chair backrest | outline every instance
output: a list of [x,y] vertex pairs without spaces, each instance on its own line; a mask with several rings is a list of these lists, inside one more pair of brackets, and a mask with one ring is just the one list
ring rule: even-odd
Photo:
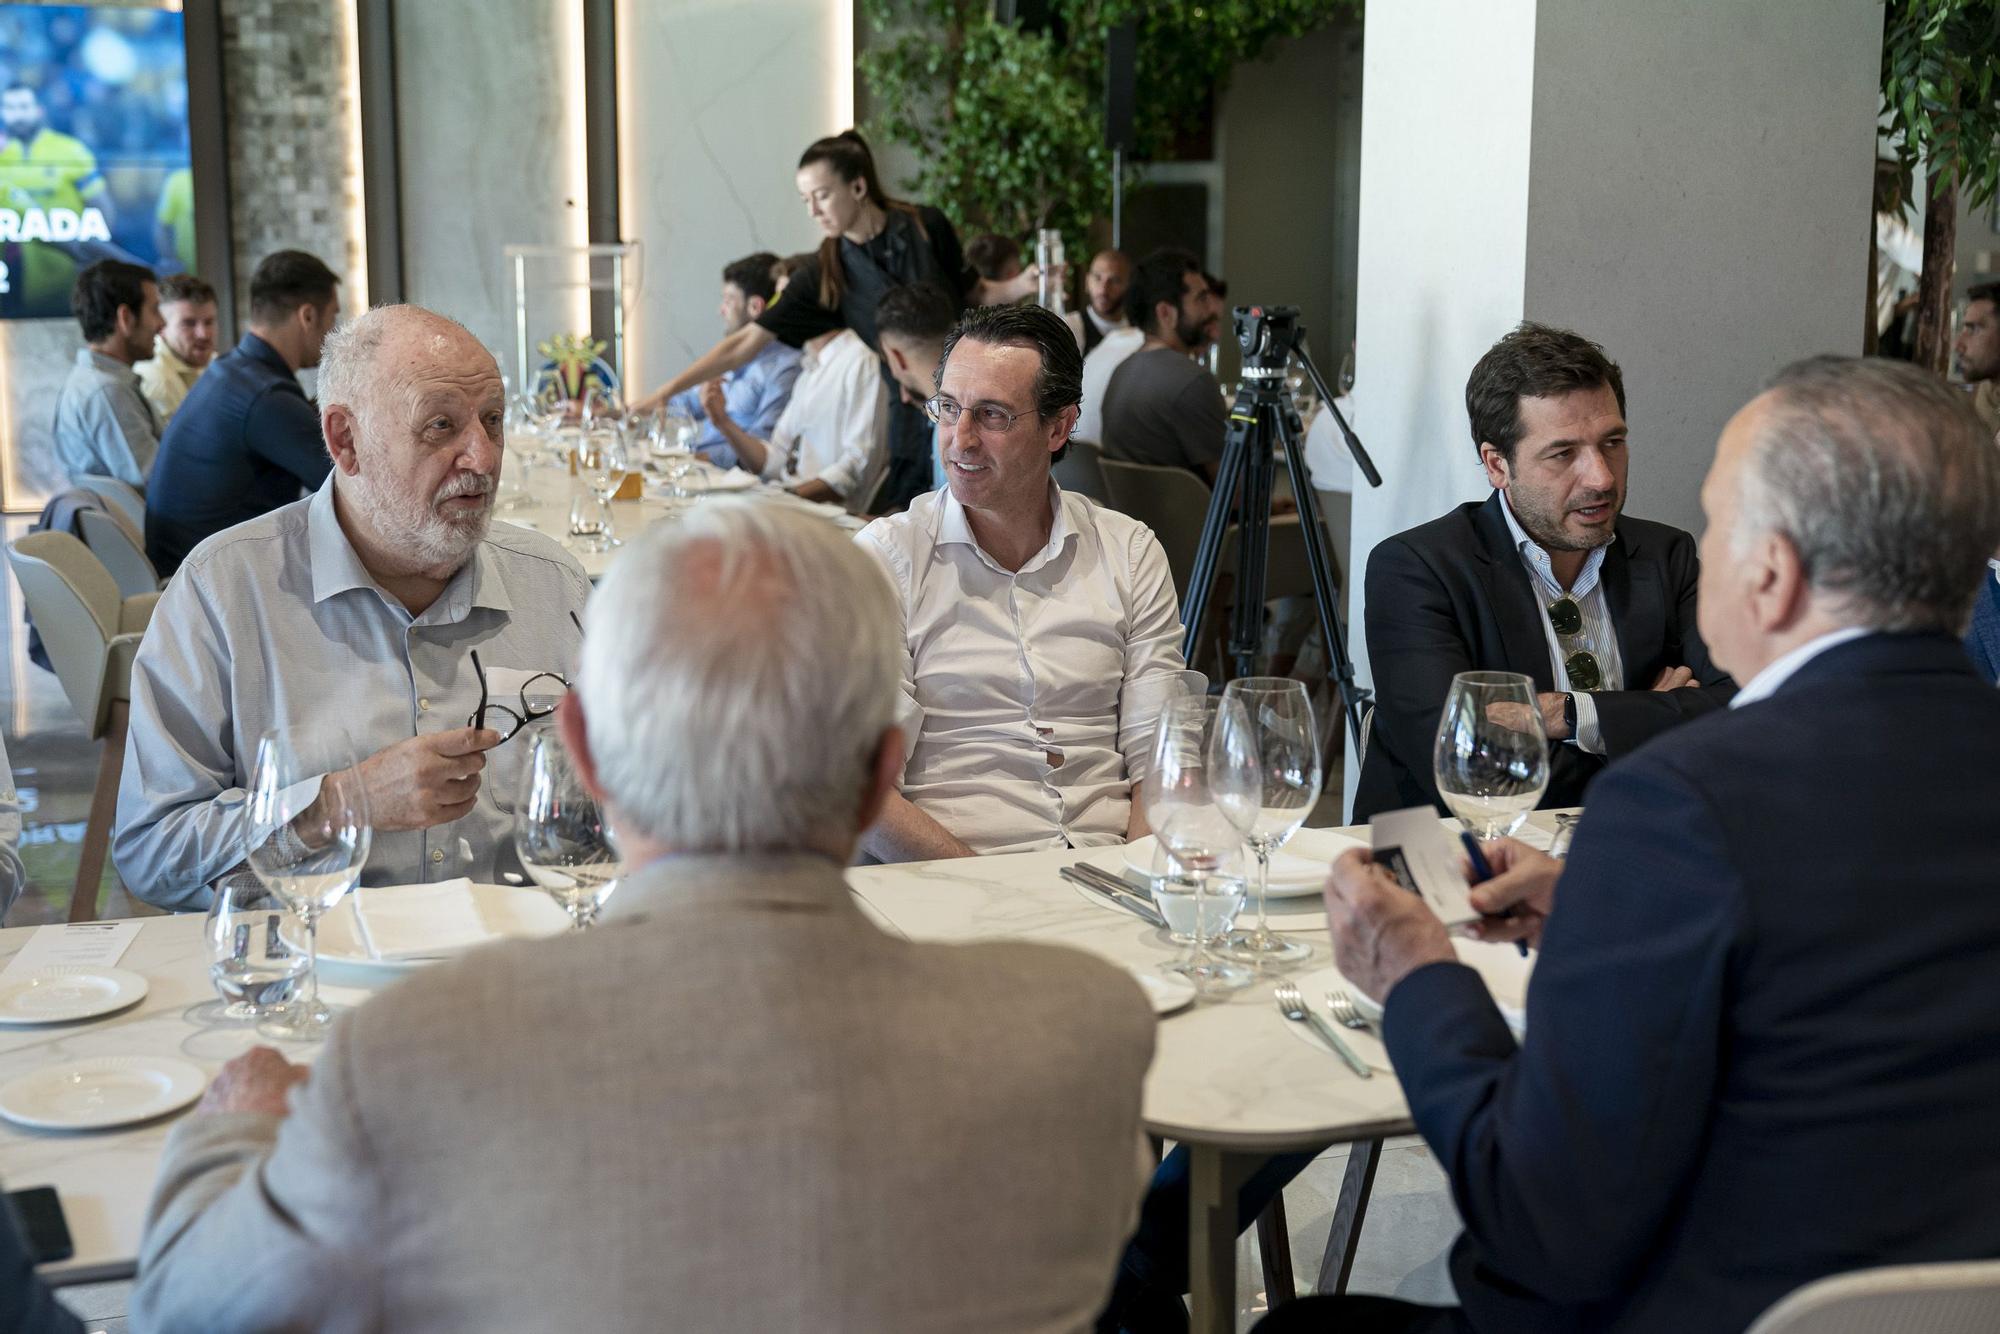
[[[1210,501],[1210,487],[1197,476],[1184,468],[1133,463],[1102,457],[1101,468],[1110,506],[1147,524],[1163,546],[1179,593],[1185,598]],[[1225,542],[1224,552],[1232,550],[1232,544]]]
[[108,719],[112,681],[108,669],[111,643],[119,634],[123,600],[112,576],[81,542],[64,532],[30,533],[8,545],[8,560],[22,588],[24,599],[64,690],[92,740],[102,735]]
[[71,484],[75,488],[91,491],[117,507],[120,513],[130,520],[136,531],[144,534],[145,510],[143,496],[129,484],[117,478],[101,475],[81,475],[72,479]]
[[158,591],[160,585],[156,570],[140,543],[135,540],[122,514],[107,510],[82,510],[77,515],[84,543],[112,576],[123,597]]
[[1068,444],[1068,451],[1064,458],[1053,465],[1053,476],[1062,490],[1082,495],[1101,504],[1110,504],[1101,463],[1101,449],[1096,443],[1072,437]]
[[1987,1334],[2000,1328],[2000,1260],[1890,1266],[1823,1278],[1796,1290],[1765,1312],[1747,1334]]

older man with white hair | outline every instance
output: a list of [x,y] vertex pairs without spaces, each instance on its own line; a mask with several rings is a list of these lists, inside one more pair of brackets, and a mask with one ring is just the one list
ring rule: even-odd
[[[214,881],[243,862],[248,825],[242,800],[261,736],[280,730],[309,747],[300,760],[322,775],[354,764],[367,790],[376,834],[364,877],[369,884],[500,877],[512,863],[509,816],[524,743],[506,744],[521,717],[553,707],[553,700],[521,694],[535,678],[557,679],[574,664],[589,582],[577,562],[552,541],[513,525],[489,526],[503,453],[504,383],[490,354],[458,323],[413,306],[374,309],[326,338],[320,372],[321,424],[335,468],[315,495],[219,533],[196,548],[163,594],[132,668],[131,722],[113,848],[119,873],[137,896],[165,908],[202,908]],[[312,750],[344,730],[351,756]]]
[[591,605],[580,681],[561,711],[560,733],[610,820],[629,871],[589,932],[501,945],[429,970],[347,1015],[310,1077],[266,1048],[234,1061],[169,1140],[144,1242],[133,1321],[156,1329],[655,1330],[1054,1333],[1089,1329],[1136,1213],[1141,1177],[1140,1084],[1152,1050],[1153,1019],[1136,986],[1116,968],[1069,949],[1021,943],[915,944],[877,929],[850,898],[842,869],[902,773],[903,740],[895,723],[900,642],[892,593],[868,557],[822,520],[767,505],[719,500],[623,552]]

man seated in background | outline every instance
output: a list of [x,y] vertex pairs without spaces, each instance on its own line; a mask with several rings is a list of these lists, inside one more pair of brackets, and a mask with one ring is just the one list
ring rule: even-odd
[[[132,1320],[158,1329],[637,1330],[696,1324],[706,1330],[1009,1334],[1087,1329],[1133,1224],[1144,1171],[1140,1096],[1156,1023],[1140,991],[1118,968],[1067,948],[1017,942],[922,944],[883,932],[857,908],[843,876],[858,837],[904,772],[895,683],[902,646],[896,601],[871,560],[824,520],[754,502],[719,500],[645,534],[619,557],[591,604],[579,685],[559,715],[564,743],[618,834],[627,872],[590,932],[498,945],[426,970],[347,1014],[310,1074],[263,1047],[233,1061],[168,1141],[145,1235]],[[995,997],[1007,997],[1008,1023],[991,1022]]]
[[[946,290],[934,284],[918,283],[892,289],[882,297],[875,314],[882,364],[896,383],[902,403],[922,407],[937,390],[937,373],[946,340],[959,319],[959,311]],[[936,427],[933,423],[933,491],[942,491],[946,485],[942,453],[936,446]]]
[[743,466],[809,500],[844,505],[852,513],[863,513],[885,469],[888,395],[875,353],[850,329],[838,329],[810,339],[802,350],[799,374],[768,441],[733,421],[722,382],[712,379],[702,387],[702,405],[710,423],[720,430]]
[[1494,845],[1499,875],[1472,891],[1490,937],[1539,939],[1525,1044],[1518,1047],[1477,973],[1461,964],[1431,909],[1357,852],[1336,862],[1326,899],[1341,972],[1385,1007],[1382,1033],[1418,1127],[1448,1175],[1465,1230],[1450,1263],[1461,1310],[1418,1309],[1373,1299],[1312,1299],[1282,1309],[1259,1330],[1741,1330],[1797,1286],[1843,1270],[2000,1255],[1992,1110],[1999,1103],[2000,897],[1994,894],[2000,695],[1975,677],[1957,640],[1988,554],[2000,545],[2000,457],[1960,391],[1907,364],[1824,356],[1791,366],[1727,424],[1703,490],[1700,624],[1718,662],[1745,683],[1731,707],[1659,737],[1600,776],[1566,864],[1509,841]]
[[[768,440],[788,402],[801,369],[801,350],[771,341],[743,365],[717,377],[731,419],[752,436]],[[778,290],[779,256],[760,251],[724,266],[719,309],[726,336],[737,332],[763,314]],[[738,454],[706,408],[702,385],[679,392],[666,401],[666,410],[689,417],[701,424],[692,447],[719,468],[736,466]]]
[[1675,724],[1725,705],[1735,686],[1710,659],[1695,620],[1700,563],[1693,538],[1677,528],[1624,515],[1629,450],[1622,373],[1597,345],[1570,331],[1526,322],[1488,350],[1468,377],[1466,401],[1473,441],[1493,494],[1380,543],[1369,556],[1366,575],[1366,635],[1377,693],[1372,738],[1357,786],[1354,817],[1439,802],[1431,752],[1454,675],[1475,669],[1516,673],[1533,678],[1550,748],[1550,778],[1540,804],[1551,808],[1582,804],[1588,783],[1606,764]]
[[1199,262],[1186,251],[1159,251],[1139,262],[1126,296],[1131,322],[1145,335],[1142,346],[1113,371],[1104,391],[1102,448],[1107,459],[1189,469],[1213,484],[1226,439],[1229,411],[1216,378],[1193,358],[1215,339],[1219,311]]
[[338,278],[320,259],[301,251],[278,251],[260,261],[250,280],[250,325],[234,349],[215,361],[191,391],[165,432],[149,495],[145,526],[148,555],[162,577],[171,576],[194,547],[209,536],[288,504],[323,483],[331,466],[316,411],[297,379],[297,371],[319,365],[322,345],[339,316]]
[[190,273],[179,273],[159,279],[159,304],[164,327],[155,338],[151,357],[135,365],[142,391],[164,429],[214,354],[219,312],[215,290],[208,282]]
[[[550,539],[515,525],[488,526],[502,459],[505,388],[491,355],[457,323],[413,306],[376,308],[326,338],[320,372],[321,420],[334,471],[314,495],[228,530],[198,546],[163,593],[132,667],[130,731],[113,842],[117,870],[138,897],[165,908],[198,909],[208,904],[212,882],[244,861],[248,821],[242,799],[262,733],[277,728],[320,740],[334,726],[346,730],[370,799],[375,831],[366,874],[369,883],[429,882],[468,875],[488,883],[513,864],[511,808],[527,743],[470,723],[488,703],[523,711],[522,689],[535,675],[572,669],[588,582],[576,560]],[[336,769],[337,756],[300,757]]]
[[1085,275],[1085,302],[1081,327],[1082,348],[1086,359],[1110,333],[1130,327],[1125,308],[1125,297],[1132,278],[1132,262],[1122,251],[1107,248],[1093,256]]
[[85,341],[56,398],[52,433],[57,454],[71,480],[86,475],[110,476],[143,490],[158,447],[158,425],[132,366],[149,355],[162,325],[154,276],[141,266],[103,259],[78,272],[70,303]]
[[1958,374],[1971,390],[1974,409],[1990,434],[2000,430],[2000,283],[1981,283],[1967,289],[1965,311],[1953,347]]
[[1080,370],[1075,340],[1059,317],[1039,307],[993,306],[969,312],[946,341],[932,412],[940,427],[948,488],[920,496],[905,513],[875,521],[857,539],[885,568],[901,605],[903,724],[913,743],[899,792],[890,794],[863,847],[880,860],[893,861],[1121,843],[1146,831],[1133,791],[1143,774],[1154,722],[1163,703],[1186,688],[1179,615],[1165,553],[1145,525],[1060,490],[1049,473],[1075,422]]

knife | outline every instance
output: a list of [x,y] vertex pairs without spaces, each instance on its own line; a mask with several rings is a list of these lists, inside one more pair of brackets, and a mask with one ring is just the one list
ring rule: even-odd
[[1157,914],[1157,906],[1149,893],[1142,893],[1128,881],[1117,875],[1086,862],[1074,864],[1074,869],[1106,892],[1130,901],[1147,911]]
[[1060,871],[1061,877],[1111,906],[1121,909],[1157,927],[1165,927],[1164,918],[1154,909],[1106,890],[1069,866]]

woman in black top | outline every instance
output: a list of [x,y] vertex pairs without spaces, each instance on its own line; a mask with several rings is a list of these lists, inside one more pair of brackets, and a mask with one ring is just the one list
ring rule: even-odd
[[[655,393],[634,406],[644,411],[658,406],[678,392],[746,364],[774,338],[796,348],[831,330],[849,328],[879,353],[874,315],[881,298],[893,287],[927,281],[939,285],[963,306],[1012,302],[1036,292],[1039,272],[1032,267],[1008,282],[987,282],[969,269],[951,223],[937,209],[894,200],[882,189],[872,155],[861,135],[852,130],[814,142],[801,157],[796,178],[801,197],[824,238],[813,260],[792,273],[784,290],[757,319],[727,337]],[[889,471],[876,508],[896,508],[930,488],[932,428],[920,406],[904,403],[885,367],[882,374],[890,386]]]

